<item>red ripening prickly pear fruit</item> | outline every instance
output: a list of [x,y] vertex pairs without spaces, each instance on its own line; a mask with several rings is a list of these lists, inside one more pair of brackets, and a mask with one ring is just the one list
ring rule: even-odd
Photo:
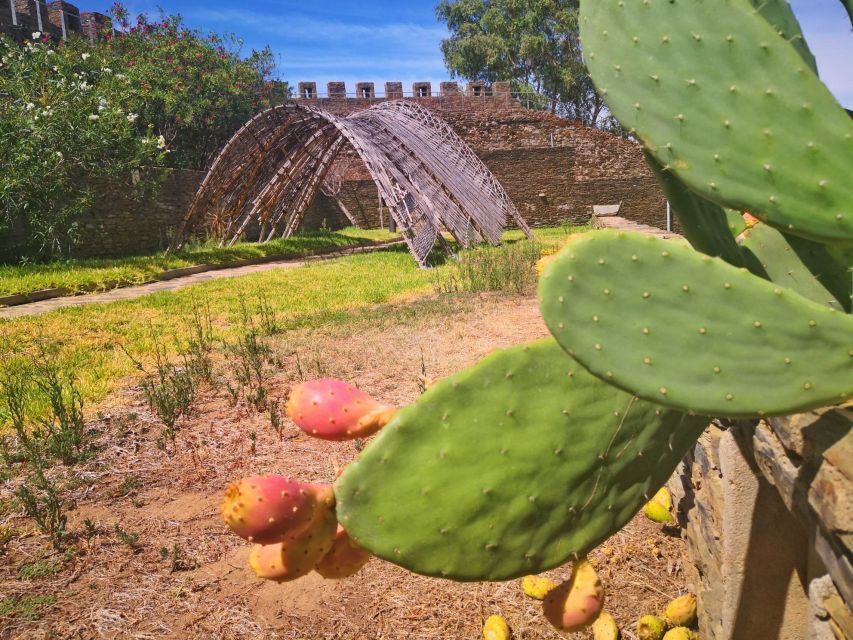
[[317,564],[316,571],[326,579],[341,579],[355,575],[369,560],[372,555],[353,541],[342,527],[338,525],[333,547]]
[[335,541],[336,521],[334,511],[328,510],[320,515],[308,528],[290,536],[283,542],[271,545],[255,545],[250,552],[249,564],[257,577],[278,582],[290,581],[307,575],[315,566],[332,548]]
[[282,541],[290,534],[296,534],[309,526],[322,512],[333,512],[335,499],[332,485],[315,485],[293,481],[277,475],[249,476],[233,483],[226,490],[221,512],[226,524],[238,535],[249,541],[264,545],[274,544]]
[[389,407],[379,403],[367,394],[342,381],[333,379],[320,379],[302,384],[293,388],[287,403],[287,416],[307,434],[321,439],[339,441],[366,437],[379,431],[391,418],[396,411],[396,407]]
[[589,626],[599,617],[604,605],[604,589],[595,570],[585,557],[575,563],[571,578],[548,593],[543,602],[544,615],[552,625],[558,629],[571,632],[577,632]]

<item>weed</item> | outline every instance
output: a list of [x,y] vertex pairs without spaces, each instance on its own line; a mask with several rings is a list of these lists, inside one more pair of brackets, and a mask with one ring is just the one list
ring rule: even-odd
[[[177,433],[177,421],[190,413],[196,399],[196,387],[186,356],[183,368],[178,367],[167,358],[166,349],[160,340],[155,337],[155,372],[142,380],[142,391],[148,405],[156,414],[165,427],[163,438],[174,443]],[[143,365],[125,350],[125,352],[140,371],[145,372]]]
[[37,356],[34,360],[33,379],[36,386],[49,402],[49,411],[39,422],[44,431],[41,435],[45,451],[48,455],[61,461],[64,465],[69,466],[84,459],[90,451],[83,412],[83,398],[76,385],[75,375],[65,371],[59,361],[57,349],[41,347]]
[[273,335],[280,332],[282,327],[279,321],[275,310],[270,303],[269,299],[264,291],[260,290],[255,293],[258,302],[257,307],[261,330],[266,336]]
[[18,578],[21,580],[35,580],[56,575],[62,568],[62,564],[57,562],[46,559],[36,559],[21,565],[18,570]]
[[139,537],[139,533],[126,532],[118,523],[114,523],[114,530],[121,543],[131,549],[136,550]]
[[42,532],[48,535],[55,549],[60,550],[67,525],[67,516],[65,512],[65,505],[57,483],[46,476],[42,467],[38,465],[30,474],[27,479],[15,492],[15,497],[27,516],[31,518]]
[[48,595],[13,595],[0,600],[0,619],[7,618],[19,618],[31,621],[39,620],[42,616],[42,610],[57,602],[57,597]]
[[252,456],[255,456],[257,451],[256,446],[257,448],[257,433],[253,431],[248,434],[248,438],[250,442],[250,451]]
[[460,252],[455,263],[442,271],[437,271],[434,280],[434,287],[438,293],[501,291],[519,294],[529,293],[534,289],[536,282],[535,266],[542,253],[542,245],[532,241],[521,241],[497,247],[481,247]]
[[259,411],[266,406],[268,394],[267,387],[267,370],[266,363],[272,356],[272,351],[262,338],[259,330],[248,312],[245,299],[241,298],[241,324],[237,341],[233,343],[224,343],[227,357],[232,366],[237,386],[226,383],[227,389],[235,406],[241,397],[251,407]]
[[283,436],[283,430],[282,415],[280,409],[280,405],[278,401],[273,401],[269,403],[269,417],[271,426],[281,440]]
[[13,427],[14,439],[4,436],[0,437],[0,454],[5,464],[10,466],[17,463],[28,462],[42,457],[40,448],[27,429],[27,409],[32,391],[32,370],[23,360],[11,358],[7,352],[0,364],[2,368],[0,375],[0,393],[4,402],[0,407],[0,424]]
[[86,518],[83,523],[84,527],[83,535],[86,541],[89,542],[97,535],[98,528],[95,522],[90,519]]
[[8,550],[8,544],[18,536],[18,532],[10,525],[0,525],[0,557],[5,556]]
[[360,438],[356,438],[354,441],[354,445],[356,452],[360,452],[359,453],[363,450],[365,445],[364,440]]
[[204,303],[193,302],[189,324],[190,335],[187,341],[186,355],[187,369],[194,378],[212,383],[214,378],[211,354],[213,350],[214,342],[211,313],[209,300],[205,300]]
[[159,552],[162,559],[170,561],[170,572],[184,571],[196,568],[196,563],[185,559],[177,543],[175,543],[170,550],[167,546],[161,547]]
[[120,485],[110,492],[110,497],[117,498],[126,497],[136,492],[140,488],[141,483],[135,476],[126,476]]

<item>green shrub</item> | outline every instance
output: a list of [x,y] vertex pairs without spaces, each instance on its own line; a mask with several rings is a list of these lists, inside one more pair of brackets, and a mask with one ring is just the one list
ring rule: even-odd
[[537,277],[535,266],[542,253],[542,245],[534,241],[525,240],[496,247],[484,246],[460,252],[455,262],[437,271],[434,288],[440,293],[501,291],[519,294],[530,293],[535,287]]

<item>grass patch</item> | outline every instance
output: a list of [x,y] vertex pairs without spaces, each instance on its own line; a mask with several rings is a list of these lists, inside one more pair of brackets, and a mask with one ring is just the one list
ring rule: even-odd
[[[214,339],[234,344],[239,340],[245,305],[249,305],[258,327],[281,332],[306,327],[319,328],[368,321],[375,324],[387,321],[402,322],[411,314],[440,314],[449,312],[464,299],[430,301],[416,300],[435,292],[435,281],[459,268],[454,260],[432,270],[419,269],[405,247],[395,247],[368,254],[361,254],[296,268],[273,270],[241,277],[216,280],[170,292],[159,292],[132,300],[69,308],[38,316],[0,321],[0,352],[18,353],[9,362],[32,356],[38,343],[54,345],[61,366],[72,375],[89,411],[116,389],[139,380],[144,374],[128,353],[149,369],[155,364],[157,351],[168,343],[170,351],[162,357],[173,357],[175,344],[185,344],[194,338],[193,313],[203,304]],[[462,253],[461,261],[471,260],[465,255],[500,251],[512,256],[521,255],[507,286],[496,287],[500,290],[511,290],[529,274],[522,274],[520,265],[535,262],[530,242],[513,242],[523,237],[517,232],[509,232],[505,249],[477,249]],[[559,246],[568,234],[567,229],[536,229],[537,243]],[[33,394],[25,408],[29,415],[45,415],[50,409],[39,396]],[[11,418],[0,411],[0,425]],[[6,405],[0,391],[0,407]]]
[[20,595],[0,599],[0,619],[5,618],[19,618],[32,621],[39,620],[42,616],[42,611],[57,602],[57,597],[48,595]]
[[242,243],[229,247],[219,247],[216,242],[196,243],[173,255],[165,256],[161,253],[113,258],[74,259],[40,264],[28,264],[13,266],[0,266],[0,296],[26,294],[47,288],[63,287],[76,291],[107,288],[111,283],[120,282],[125,286],[147,282],[162,271],[205,264],[221,264],[241,260],[266,257],[300,257],[325,250],[363,245],[371,242],[391,239],[394,235],[386,231],[348,228],[335,232],[310,232],[284,239],[277,239],[265,244]]

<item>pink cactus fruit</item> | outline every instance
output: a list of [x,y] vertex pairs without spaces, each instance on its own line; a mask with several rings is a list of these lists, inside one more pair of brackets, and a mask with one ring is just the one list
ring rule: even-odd
[[333,379],[320,379],[299,385],[292,390],[287,405],[287,413],[289,418],[308,434],[321,439],[338,441],[366,437],[379,431],[391,418],[396,411],[396,407],[389,407],[379,403],[367,394],[342,381]]
[[317,563],[316,570],[323,577],[329,579],[341,579],[355,575],[369,560],[372,555],[353,541],[342,527],[338,524],[335,540],[331,550]]
[[575,563],[571,578],[548,593],[543,602],[544,615],[552,625],[558,629],[571,632],[577,632],[589,626],[599,617],[604,605],[604,588],[595,570],[585,557]]
[[321,513],[333,511],[334,503],[334,493],[331,485],[315,485],[293,481],[277,475],[250,476],[232,483],[226,491],[221,510],[225,522],[234,532],[250,542],[266,545],[282,542],[289,534],[296,534],[309,526]]
[[332,548],[335,541],[336,520],[333,510],[325,510],[313,521],[309,527],[295,534],[291,534],[282,542],[271,545],[255,545],[250,552],[249,564],[257,577],[278,582],[290,581],[307,575],[315,566]]

